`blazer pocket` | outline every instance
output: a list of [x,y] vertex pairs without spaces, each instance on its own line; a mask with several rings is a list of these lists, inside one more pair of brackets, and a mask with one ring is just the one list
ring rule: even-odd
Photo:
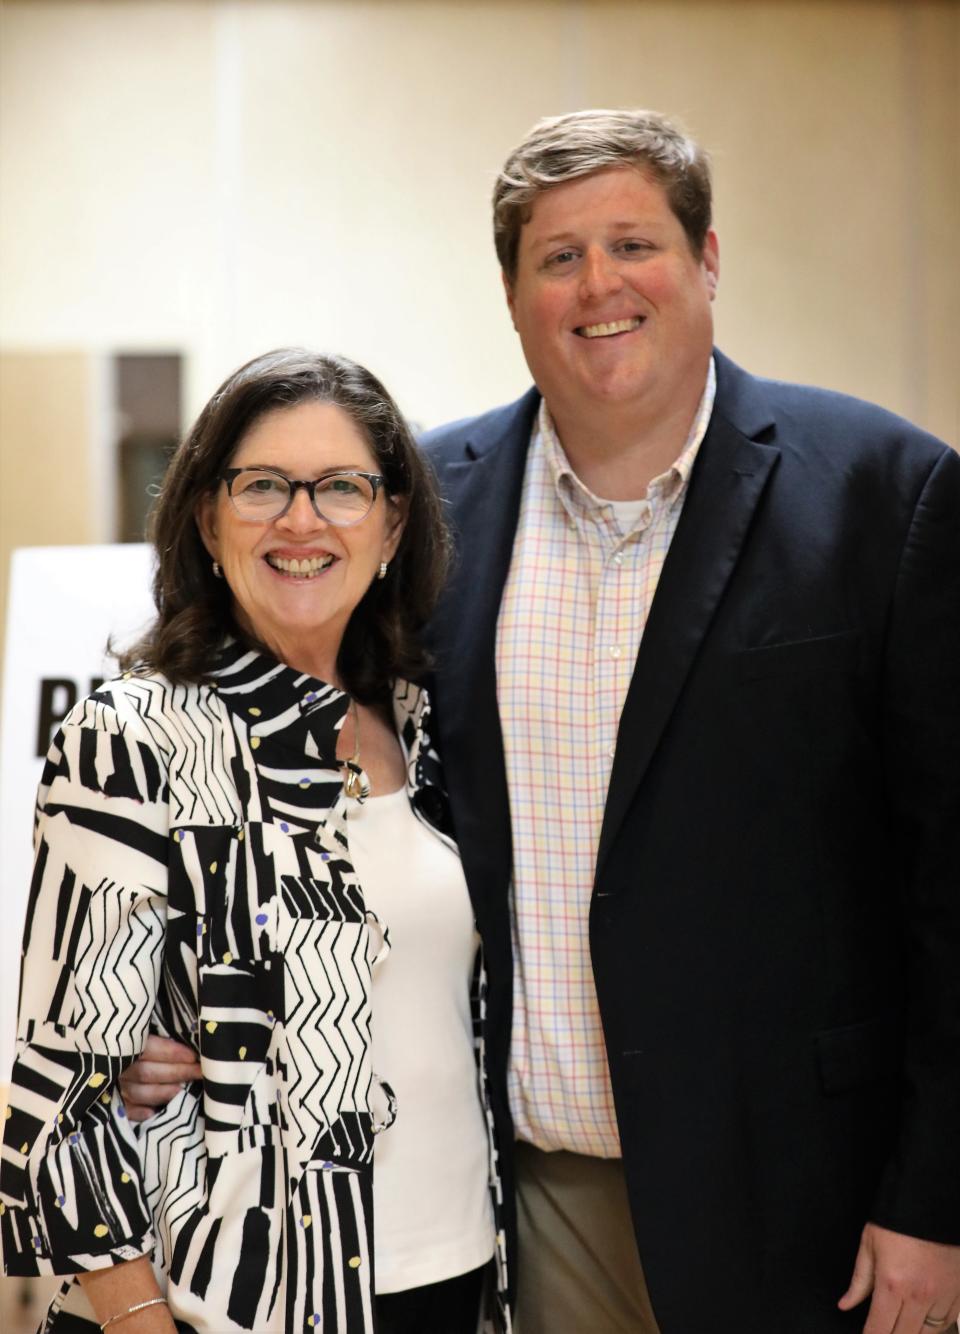
[[858,666],[860,638],[859,631],[853,630],[831,635],[756,647],[740,651],[733,659],[740,680],[754,680],[769,676],[805,675],[811,673],[837,671],[853,671]]
[[896,1025],[887,1018],[877,1018],[817,1033],[814,1038],[821,1081],[824,1092],[829,1094],[840,1093],[877,1081],[894,1077],[901,1067],[902,1041]]

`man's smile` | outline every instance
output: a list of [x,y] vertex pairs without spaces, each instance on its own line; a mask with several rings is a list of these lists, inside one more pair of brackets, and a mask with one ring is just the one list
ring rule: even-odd
[[636,316],[610,322],[605,322],[582,326],[575,329],[577,335],[590,339],[610,336],[634,331],[640,328],[644,321],[644,317]]

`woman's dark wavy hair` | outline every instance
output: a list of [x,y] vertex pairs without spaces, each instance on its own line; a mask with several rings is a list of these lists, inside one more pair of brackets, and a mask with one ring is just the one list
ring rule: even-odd
[[231,375],[212,397],[174,454],[151,519],[149,535],[158,555],[152,590],[158,616],[142,638],[119,657],[122,669],[156,669],[174,682],[201,681],[210,675],[226,635],[251,643],[232,615],[230,590],[225,581],[215,576],[194,517],[202,496],[216,492],[221,474],[244,436],[265,413],[310,401],[335,404],[353,420],[371,447],[388,496],[406,498],[406,525],[385,579],[374,580],[349,620],[338,658],[338,671],[344,688],[363,703],[383,698],[395,676],[416,679],[429,664],[417,637],[434,607],[446,575],[451,547],[433,475],[392,397],[372,373],[346,358],[293,348],[273,351],[255,358]]

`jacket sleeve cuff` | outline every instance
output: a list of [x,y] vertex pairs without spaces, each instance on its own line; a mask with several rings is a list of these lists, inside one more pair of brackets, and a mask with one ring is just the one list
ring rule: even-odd
[[21,1154],[14,1145],[16,1135],[5,1136],[0,1184],[0,1244],[6,1273],[23,1276],[78,1273],[149,1254],[154,1246],[153,1225],[142,1181],[135,1133],[124,1113],[119,1094],[112,1090],[96,1096],[78,1117],[61,1118]]

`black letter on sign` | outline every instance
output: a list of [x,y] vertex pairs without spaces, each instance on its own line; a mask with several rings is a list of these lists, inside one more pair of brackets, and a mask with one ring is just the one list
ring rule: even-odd
[[36,744],[36,756],[42,758],[48,751],[53,731],[57,724],[62,720],[77,701],[77,688],[74,682],[68,679],[44,678],[41,682],[39,711]]

